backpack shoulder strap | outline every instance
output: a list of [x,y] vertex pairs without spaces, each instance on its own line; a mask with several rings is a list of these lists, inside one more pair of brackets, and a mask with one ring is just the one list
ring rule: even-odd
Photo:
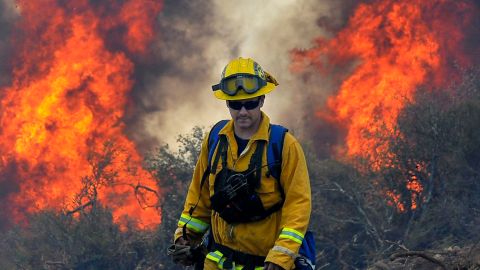
[[211,130],[208,137],[207,147],[208,151],[208,160],[207,167],[202,177],[200,185],[201,190],[203,186],[211,171],[211,160],[212,160],[215,149],[218,144],[219,140],[219,133],[222,128],[227,124],[229,120],[221,120],[214,125]]
[[269,174],[270,174],[279,181],[280,179],[282,160],[282,154],[284,139],[286,132],[288,132],[288,129],[280,125],[270,124],[270,133],[268,146],[267,151],[267,162],[269,170]]
[[209,153],[208,154],[208,162],[210,168],[211,161],[217,145],[219,141],[219,133],[222,128],[230,121],[228,120],[222,120],[218,122],[217,122],[212,128],[209,134],[208,141],[208,149]]
[[280,181],[281,170],[282,160],[282,155],[284,139],[285,135],[288,130],[284,127],[280,125],[275,125],[271,124],[269,128],[270,129],[269,142],[267,148],[267,162],[268,168],[267,177],[273,176],[277,181],[279,185],[282,200],[267,210],[267,216],[274,212],[278,211],[282,208],[285,198],[285,193]]

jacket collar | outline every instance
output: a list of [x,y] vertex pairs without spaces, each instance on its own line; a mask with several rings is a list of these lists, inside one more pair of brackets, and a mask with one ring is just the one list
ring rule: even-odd
[[[268,141],[269,139],[270,120],[268,116],[262,111],[261,114],[261,121],[259,127],[257,131],[250,139],[250,141],[263,140]],[[234,138],[234,129],[233,125],[234,125],[233,119],[232,119],[220,130],[219,134],[225,135],[230,138]]]

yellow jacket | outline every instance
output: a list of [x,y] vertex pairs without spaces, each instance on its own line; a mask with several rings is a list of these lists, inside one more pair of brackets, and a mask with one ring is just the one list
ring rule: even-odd
[[[298,251],[309,223],[311,208],[311,196],[310,183],[304,153],[299,143],[290,133],[286,133],[283,146],[280,182],[285,194],[285,200],[282,209],[259,221],[231,225],[221,218],[217,212],[211,210],[210,199],[214,192],[215,175],[211,174],[200,191],[200,183],[208,162],[208,134],[204,140],[201,151],[188,192],[183,211],[178,224],[178,228],[175,233],[175,240],[182,235],[182,227],[186,224],[188,234],[198,238],[211,226],[215,242],[241,252],[262,256],[266,256],[266,261],[274,263],[288,270],[293,268],[294,258]],[[255,150],[258,140],[269,140],[269,125],[270,121],[267,115],[262,112],[262,119],[258,131],[250,139],[244,151],[238,156],[237,145],[234,135],[232,119],[231,119],[219,133],[226,135],[228,140],[227,165],[230,169],[237,171],[245,171]],[[266,176],[267,167],[263,167],[262,172],[261,184],[257,191],[266,210],[281,200],[280,186],[275,178]],[[206,257],[222,264],[222,254],[213,252]],[[188,211],[200,200],[191,217]],[[266,150],[265,149],[262,164],[267,164]],[[221,171],[221,162],[219,162],[217,172]]]

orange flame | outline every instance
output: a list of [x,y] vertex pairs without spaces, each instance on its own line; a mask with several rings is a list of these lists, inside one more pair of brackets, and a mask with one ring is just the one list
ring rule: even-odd
[[124,134],[125,125],[122,121],[128,100],[128,95],[133,85],[134,64],[127,54],[145,54],[153,35],[153,27],[156,15],[161,8],[159,1],[111,1],[93,4],[86,0],[64,1],[18,1],[21,18],[15,29],[14,43],[16,51],[13,57],[14,65],[12,85],[2,90],[0,117],[2,129],[0,135],[0,148],[1,154],[0,173],[3,178],[17,186],[17,191],[10,194],[7,200],[14,220],[21,220],[24,212],[33,212],[47,208],[59,209],[69,204],[82,187],[82,177],[93,174],[88,158],[94,152],[101,152],[105,143],[110,141],[118,151],[112,157],[108,170],[115,173],[114,182],[98,190],[98,199],[113,210],[114,221],[125,225],[126,218],[137,221],[138,227],[150,227],[160,222],[160,212],[154,207],[141,207],[135,195],[140,187],[149,187],[150,192],[156,191],[156,183],[153,177],[141,167],[142,160],[133,143]]
[[[378,138],[394,132],[398,117],[407,101],[412,101],[419,86],[428,86],[428,90],[444,85],[456,77],[451,68],[453,62],[468,67],[470,59],[462,52],[463,30],[469,27],[477,9],[470,3],[464,1],[442,0],[433,1],[411,0],[402,1],[378,0],[372,2],[359,4],[356,10],[346,26],[332,39],[316,39],[316,47],[303,51],[298,50],[293,52],[293,71],[299,71],[310,65],[328,75],[333,74],[340,68],[353,70],[341,83],[337,94],[327,100],[328,112],[321,108],[317,113],[318,117],[342,127],[346,130],[345,146],[339,154],[345,154],[350,157],[363,157],[370,161],[373,167],[379,167],[382,162],[389,162],[381,159],[389,156],[387,143]],[[413,179],[409,181],[409,189],[422,190],[419,181]],[[391,199],[398,200],[392,193]]]

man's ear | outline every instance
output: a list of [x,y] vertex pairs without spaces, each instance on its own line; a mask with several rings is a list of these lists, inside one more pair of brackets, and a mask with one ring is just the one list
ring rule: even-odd
[[263,107],[265,98],[265,95],[261,95],[263,96],[260,96],[260,105],[259,106],[260,108]]

